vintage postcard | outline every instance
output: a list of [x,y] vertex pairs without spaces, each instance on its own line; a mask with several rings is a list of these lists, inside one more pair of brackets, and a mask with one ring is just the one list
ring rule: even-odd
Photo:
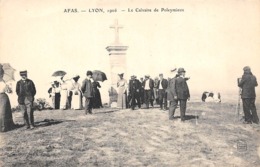
[[187,167],[191,166],[214,167],[224,166],[235,167],[260,166],[260,127],[259,122],[260,98],[260,89],[258,85],[260,74],[260,0],[195,0],[191,1],[183,0],[127,0],[123,1],[115,0],[108,1],[102,0],[48,0],[42,1],[22,0],[16,1],[0,0],[0,156],[0,166],[131,166],[161,166],[165,167],[180,166]]

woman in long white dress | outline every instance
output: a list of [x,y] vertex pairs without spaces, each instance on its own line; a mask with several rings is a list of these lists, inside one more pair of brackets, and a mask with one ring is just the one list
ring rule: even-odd
[[77,76],[72,79],[72,90],[71,88],[72,93],[72,97],[71,108],[77,110],[82,109],[82,99],[81,86],[78,82],[78,81],[80,77],[80,76],[77,75]]
[[117,84],[118,92],[117,107],[123,109],[127,108],[126,102],[127,94],[126,95],[127,87],[127,80],[126,80],[123,78],[124,74],[122,73],[123,74],[118,74],[120,79],[118,80]]
[[63,76],[61,79],[60,86],[60,90],[61,88],[60,93],[61,97],[60,98],[60,109],[63,110],[67,109],[68,92],[68,83],[63,80]]

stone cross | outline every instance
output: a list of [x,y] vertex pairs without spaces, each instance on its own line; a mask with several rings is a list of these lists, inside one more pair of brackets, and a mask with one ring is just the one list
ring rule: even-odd
[[118,25],[118,20],[116,19],[113,26],[112,24],[110,27],[110,28],[114,28],[115,30],[115,43],[118,44],[119,42],[119,29],[124,27],[120,25]]

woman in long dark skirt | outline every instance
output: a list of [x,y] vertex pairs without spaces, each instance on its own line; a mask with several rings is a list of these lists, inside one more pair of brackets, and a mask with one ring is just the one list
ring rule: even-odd
[[3,74],[4,72],[1,65],[0,66],[0,132],[5,132],[14,128],[15,125],[14,124],[13,120],[11,107],[8,95],[5,93],[11,93],[11,89],[7,86],[3,79]]
[[100,93],[99,88],[101,88],[100,84],[98,83],[100,82],[95,81],[92,83],[93,87],[94,97],[93,104],[93,108],[98,108],[103,107],[102,104],[101,96]]

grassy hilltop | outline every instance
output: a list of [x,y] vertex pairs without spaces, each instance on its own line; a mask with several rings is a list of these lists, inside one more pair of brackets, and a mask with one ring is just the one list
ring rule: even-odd
[[[168,112],[160,110],[157,108],[150,109],[128,110],[119,110],[106,108],[95,110],[93,115],[85,115],[83,110],[76,111],[70,110],[61,111],[55,110],[35,111],[35,119],[37,128],[33,130],[27,130],[23,127],[4,133],[0,133],[0,166],[15,166],[19,167],[24,166],[51,166],[55,167],[60,166],[164,166],[207,166],[211,167],[226,166],[260,166],[260,127],[255,125],[244,125],[236,118],[236,103],[211,103],[189,102],[187,110],[188,120],[183,123],[178,119],[171,121],[168,120]],[[22,114],[18,112],[13,113],[15,123],[23,124]],[[179,108],[176,112],[176,116],[179,116]],[[256,105],[259,110],[260,105]]]

